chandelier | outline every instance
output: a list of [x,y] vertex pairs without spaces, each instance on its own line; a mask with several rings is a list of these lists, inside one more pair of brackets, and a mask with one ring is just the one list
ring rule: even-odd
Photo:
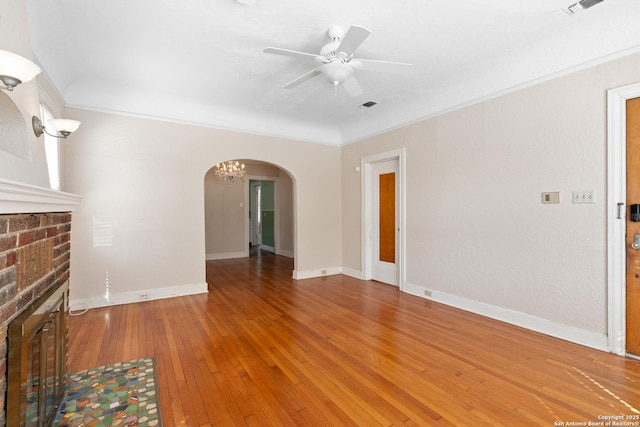
[[234,182],[241,181],[243,176],[246,174],[245,165],[236,160],[230,160],[230,161],[219,163],[215,165],[214,170],[216,176],[222,181],[226,183],[233,184]]

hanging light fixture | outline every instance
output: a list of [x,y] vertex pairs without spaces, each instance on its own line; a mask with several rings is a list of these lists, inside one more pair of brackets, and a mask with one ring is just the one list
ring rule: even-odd
[[45,126],[42,124],[41,119],[37,116],[32,116],[32,125],[34,133],[38,137],[45,133],[50,136],[67,139],[67,137],[78,129],[81,123],[80,121],[68,119],[52,119],[47,121],[47,125],[54,129],[59,134],[53,134],[47,131]]
[[246,174],[245,165],[236,160],[228,161],[216,164],[214,168],[215,175],[222,181],[226,183],[232,184],[235,182],[241,181],[243,176]]
[[16,54],[4,50],[0,50],[0,80],[3,84],[0,88],[5,90],[12,91],[14,87],[21,83],[24,83],[31,80],[42,71],[35,63],[34,63]]

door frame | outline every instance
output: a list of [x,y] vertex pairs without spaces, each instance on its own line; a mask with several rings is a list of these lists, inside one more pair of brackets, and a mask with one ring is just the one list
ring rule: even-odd
[[[253,246],[257,246],[261,245],[262,241],[261,230],[261,222],[260,217],[261,213],[260,204],[257,199],[259,198],[254,198],[254,192],[256,187],[259,187],[261,190],[261,182],[257,182],[251,183],[249,179],[249,206],[254,208],[249,211],[253,213],[253,215],[249,222],[250,229],[249,227],[250,242]],[[254,242],[254,237],[257,239]]]
[[372,276],[374,252],[372,238],[373,214],[371,207],[375,191],[372,185],[373,179],[373,164],[385,161],[398,159],[398,225],[399,229],[398,242],[398,261],[399,281],[398,286],[401,291],[405,291],[406,281],[406,262],[405,257],[406,249],[406,152],[405,147],[363,157],[360,164],[361,176],[361,260],[362,276],[363,280],[371,280]]
[[[251,191],[250,180],[261,181],[270,181],[274,182],[274,254],[280,254],[280,208],[278,194],[279,178],[271,176],[249,175],[248,174],[243,178],[246,182],[244,187],[245,191],[245,210],[244,214],[245,220],[245,236],[248,238],[250,234],[249,208],[249,199]],[[247,248],[247,256],[249,256],[249,249]],[[295,232],[294,234],[294,248],[295,246]],[[245,243],[250,240],[245,239]]]
[[622,356],[626,356],[626,249],[625,245],[626,221],[626,100],[640,97],[640,83],[636,83],[607,91],[607,136],[608,172],[607,187],[608,191],[607,200],[607,261],[608,269],[607,276],[608,298],[608,337],[609,351]]

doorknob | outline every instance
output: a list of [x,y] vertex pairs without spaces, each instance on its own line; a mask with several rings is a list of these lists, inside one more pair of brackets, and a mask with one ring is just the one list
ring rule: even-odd
[[631,248],[632,248],[635,250],[640,250],[640,235],[639,233],[635,233],[634,236],[634,240],[631,244]]

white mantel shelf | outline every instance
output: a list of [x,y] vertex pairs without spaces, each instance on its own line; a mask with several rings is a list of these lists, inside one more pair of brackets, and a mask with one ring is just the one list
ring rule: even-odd
[[75,211],[82,198],[78,195],[53,190],[46,188],[18,182],[0,179],[0,214],[35,213],[58,212],[64,212]]

